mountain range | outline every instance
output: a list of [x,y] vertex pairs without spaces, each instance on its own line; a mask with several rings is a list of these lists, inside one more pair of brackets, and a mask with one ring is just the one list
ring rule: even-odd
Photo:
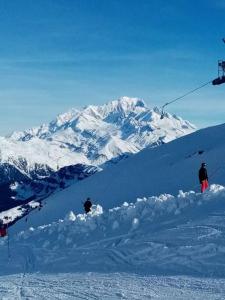
[[148,147],[153,148],[194,131],[195,127],[191,124],[174,115],[164,114],[162,119],[161,111],[157,108],[149,109],[142,99],[123,97],[101,106],[89,106],[80,110],[73,109],[66,113],[60,115],[54,120],[48,124],[21,132],[15,132],[7,137],[0,137],[0,189],[1,193],[0,210],[5,210],[15,206],[25,204],[32,200],[40,200],[61,189],[75,183],[77,177],[84,178],[92,174],[117,163]]
[[115,162],[128,155],[136,153],[147,147],[154,147],[195,131],[195,126],[188,122],[183,120],[175,115],[165,114],[163,120],[161,117],[161,111],[157,108],[149,109],[142,99],[123,97],[118,100],[113,101],[101,106],[89,106],[80,110],[72,109],[66,113],[58,115],[56,119],[49,123],[41,126],[20,132],[15,132],[6,137],[0,137],[0,170],[4,163],[3,170],[0,175],[0,183],[4,183],[16,179],[18,171],[23,176],[36,179],[48,176],[52,170],[56,170],[65,166],[80,164],[87,165],[100,166],[109,161]]
[[225,129],[225,124],[199,130],[193,133],[154,148],[147,148],[132,156],[100,172],[96,173],[78,184],[72,185],[66,189],[49,197],[46,201],[47,205],[38,215],[30,215],[30,222],[31,226],[35,226],[55,221],[66,215],[67,212],[72,209],[76,214],[84,211],[81,202],[86,198],[90,196],[94,204],[99,204],[105,209],[109,209],[113,207],[122,205],[125,202],[135,202],[137,198],[141,198],[165,193],[176,194],[179,190],[200,192],[200,186],[198,176],[198,171],[202,162],[205,162],[208,170],[209,182],[218,184],[225,185],[225,163],[223,158],[225,149],[224,135]]

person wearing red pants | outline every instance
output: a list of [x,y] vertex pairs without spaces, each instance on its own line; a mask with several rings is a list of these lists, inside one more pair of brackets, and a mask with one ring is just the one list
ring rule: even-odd
[[201,168],[199,170],[199,179],[201,186],[201,193],[203,193],[208,187],[209,186],[208,181],[208,176],[206,167],[206,163],[202,163],[201,166]]

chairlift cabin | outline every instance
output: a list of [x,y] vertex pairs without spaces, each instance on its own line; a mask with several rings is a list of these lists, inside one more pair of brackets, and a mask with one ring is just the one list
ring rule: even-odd
[[214,79],[212,82],[213,85],[219,85],[225,83],[225,61],[221,60],[219,60],[218,63],[218,78]]

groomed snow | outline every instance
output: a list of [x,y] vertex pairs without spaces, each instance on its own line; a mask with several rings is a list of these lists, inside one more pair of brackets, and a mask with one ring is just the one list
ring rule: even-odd
[[119,273],[84,273],[44,274],[39,274],[28,274],[24,279],[22,274],[7,276],[2,276],[0,282],[0,298],[6,300],[25,300],[29,299],[42,300],[51,300],[55,299],[60,300],[112,300],[122,299],[127,300],[145,300],[149,299],[156,300],[172,300],[176,299],[188,300],[192,299],[199,300],[220,300],[225,299],[225,279],[213,279],[178,276],[143,276],[135,274]]

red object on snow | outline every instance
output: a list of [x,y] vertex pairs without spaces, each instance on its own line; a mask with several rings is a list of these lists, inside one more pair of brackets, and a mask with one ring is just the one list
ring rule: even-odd
[[7,235],[7,231],[6,228],[0,228],[0,237],[5,237]]
[[207,189],[209,185],[207,179],[205,180],[203,180],[201,184],[201,193],[202,193]]

